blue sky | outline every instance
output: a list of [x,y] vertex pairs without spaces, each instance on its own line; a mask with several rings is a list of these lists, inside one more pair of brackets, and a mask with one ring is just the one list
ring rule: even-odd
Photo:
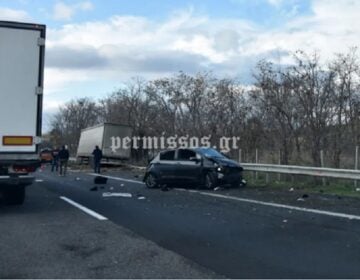
[[[163,20],[167,18],[175,11],[192,7],[197,13],[207,15],[214,18],[222,18],[226,17],[241,18],[253,21],[266,26],[273,26],[284,22],[284,13],[289,13],[296,5],[298,14],[302,14],[311,12],[310,5],[310,1],[306,0],[269,1],[265,0],[185,0],[134,0],[130,1],[126,0],[108,0],[104,1],[99,0],[85,1],[91,3],[93,7],[85,12],[77,12],[71,20],[77,22],[92,20],[103,20],[115,14],[120,15],[126,15],[141,16],[159,20]],[[17,10],[25,10],[37,21],[43,21],[52,26],[59,26],[63,23],[53,19],[51,12],[56,3],[63,3],[69,6],[82,2],[70,1],[20,0],[0,0],[1,6]]]
[[42,23],[47,25],[47,34],[44,111],[46,116],[53,114],[65,102],[78,97],[89,96],[95,99],[101,98],[112,92],[133,77],[141,77],[148,79],[168,76],[181,71],[191,74],[201,71],[211,71],[217,75],[237,78],[244,84],[251,83],[251,74],[257,61],[264,58],[286,64],[291,63],[291,52],[301,49],[310,52],[317,50],[325,62],[337,52],[345,52],[351,47],[360,45],[360,1],[354,0],[188,0],[181,1],[169,0],[102,0],[81,0],[77,1],[61,0],[0,0],[0,20],[10,20]]

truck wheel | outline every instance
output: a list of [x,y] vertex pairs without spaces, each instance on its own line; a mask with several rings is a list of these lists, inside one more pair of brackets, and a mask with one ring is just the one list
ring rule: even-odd
[[24,203],[25,197],[25,187],[23,186],[12,186],[14,187],[10,187],[4,190],[4,200],[7,205],[20,205]]

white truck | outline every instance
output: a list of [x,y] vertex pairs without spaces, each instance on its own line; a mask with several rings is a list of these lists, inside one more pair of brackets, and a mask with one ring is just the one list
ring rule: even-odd
[[123,139],[127,137],[132,138],[132,129],[130,126],[118,124],[110,123],[105,123],[84,129],[81,132],[77,153],[77,159],[81,161],[84,159],[88,160],[92,157],[92,153],[96,145],[102,150],[104,160],[105,159],[113,159],[126,160],[130,158],[131,150],[130,148],[122,147],[115,149],[112,148],[114,138]]
[[42,117],[42,102],[44,71],[45,40],[46,26],[37,24],[0,21],[0,144],[0,195],[7,204],[23,204],[25,196],[25,187],[33,183],[35,177],[30,174],[40,166],[39,155],[39,146],[41,139]]

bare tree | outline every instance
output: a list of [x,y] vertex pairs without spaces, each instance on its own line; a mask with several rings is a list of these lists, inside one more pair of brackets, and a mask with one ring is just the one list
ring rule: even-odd
[[63,145],[68,145],[70,151],[73,155],[76,152],[81,130],[90,126],[96,125],[99,121],[98,107],[95,102],[88,98],[83,98],[71,101],[62,106],[57,114],[56,113],[51,121],[51,136],[56,146]]

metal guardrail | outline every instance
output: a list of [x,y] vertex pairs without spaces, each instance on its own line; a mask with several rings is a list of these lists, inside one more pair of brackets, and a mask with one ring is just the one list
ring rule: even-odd
[[241,165],[244,169],[244,171],[262,172],[271,173],[278,173],[298,175],[304,175],[320,177],[326,177],[335,178],[356,180],[360,180],[360,170],[342,169],[329,168],[311,167],[299,166],[279,165],[263,164],[245,163],[241,163]]

